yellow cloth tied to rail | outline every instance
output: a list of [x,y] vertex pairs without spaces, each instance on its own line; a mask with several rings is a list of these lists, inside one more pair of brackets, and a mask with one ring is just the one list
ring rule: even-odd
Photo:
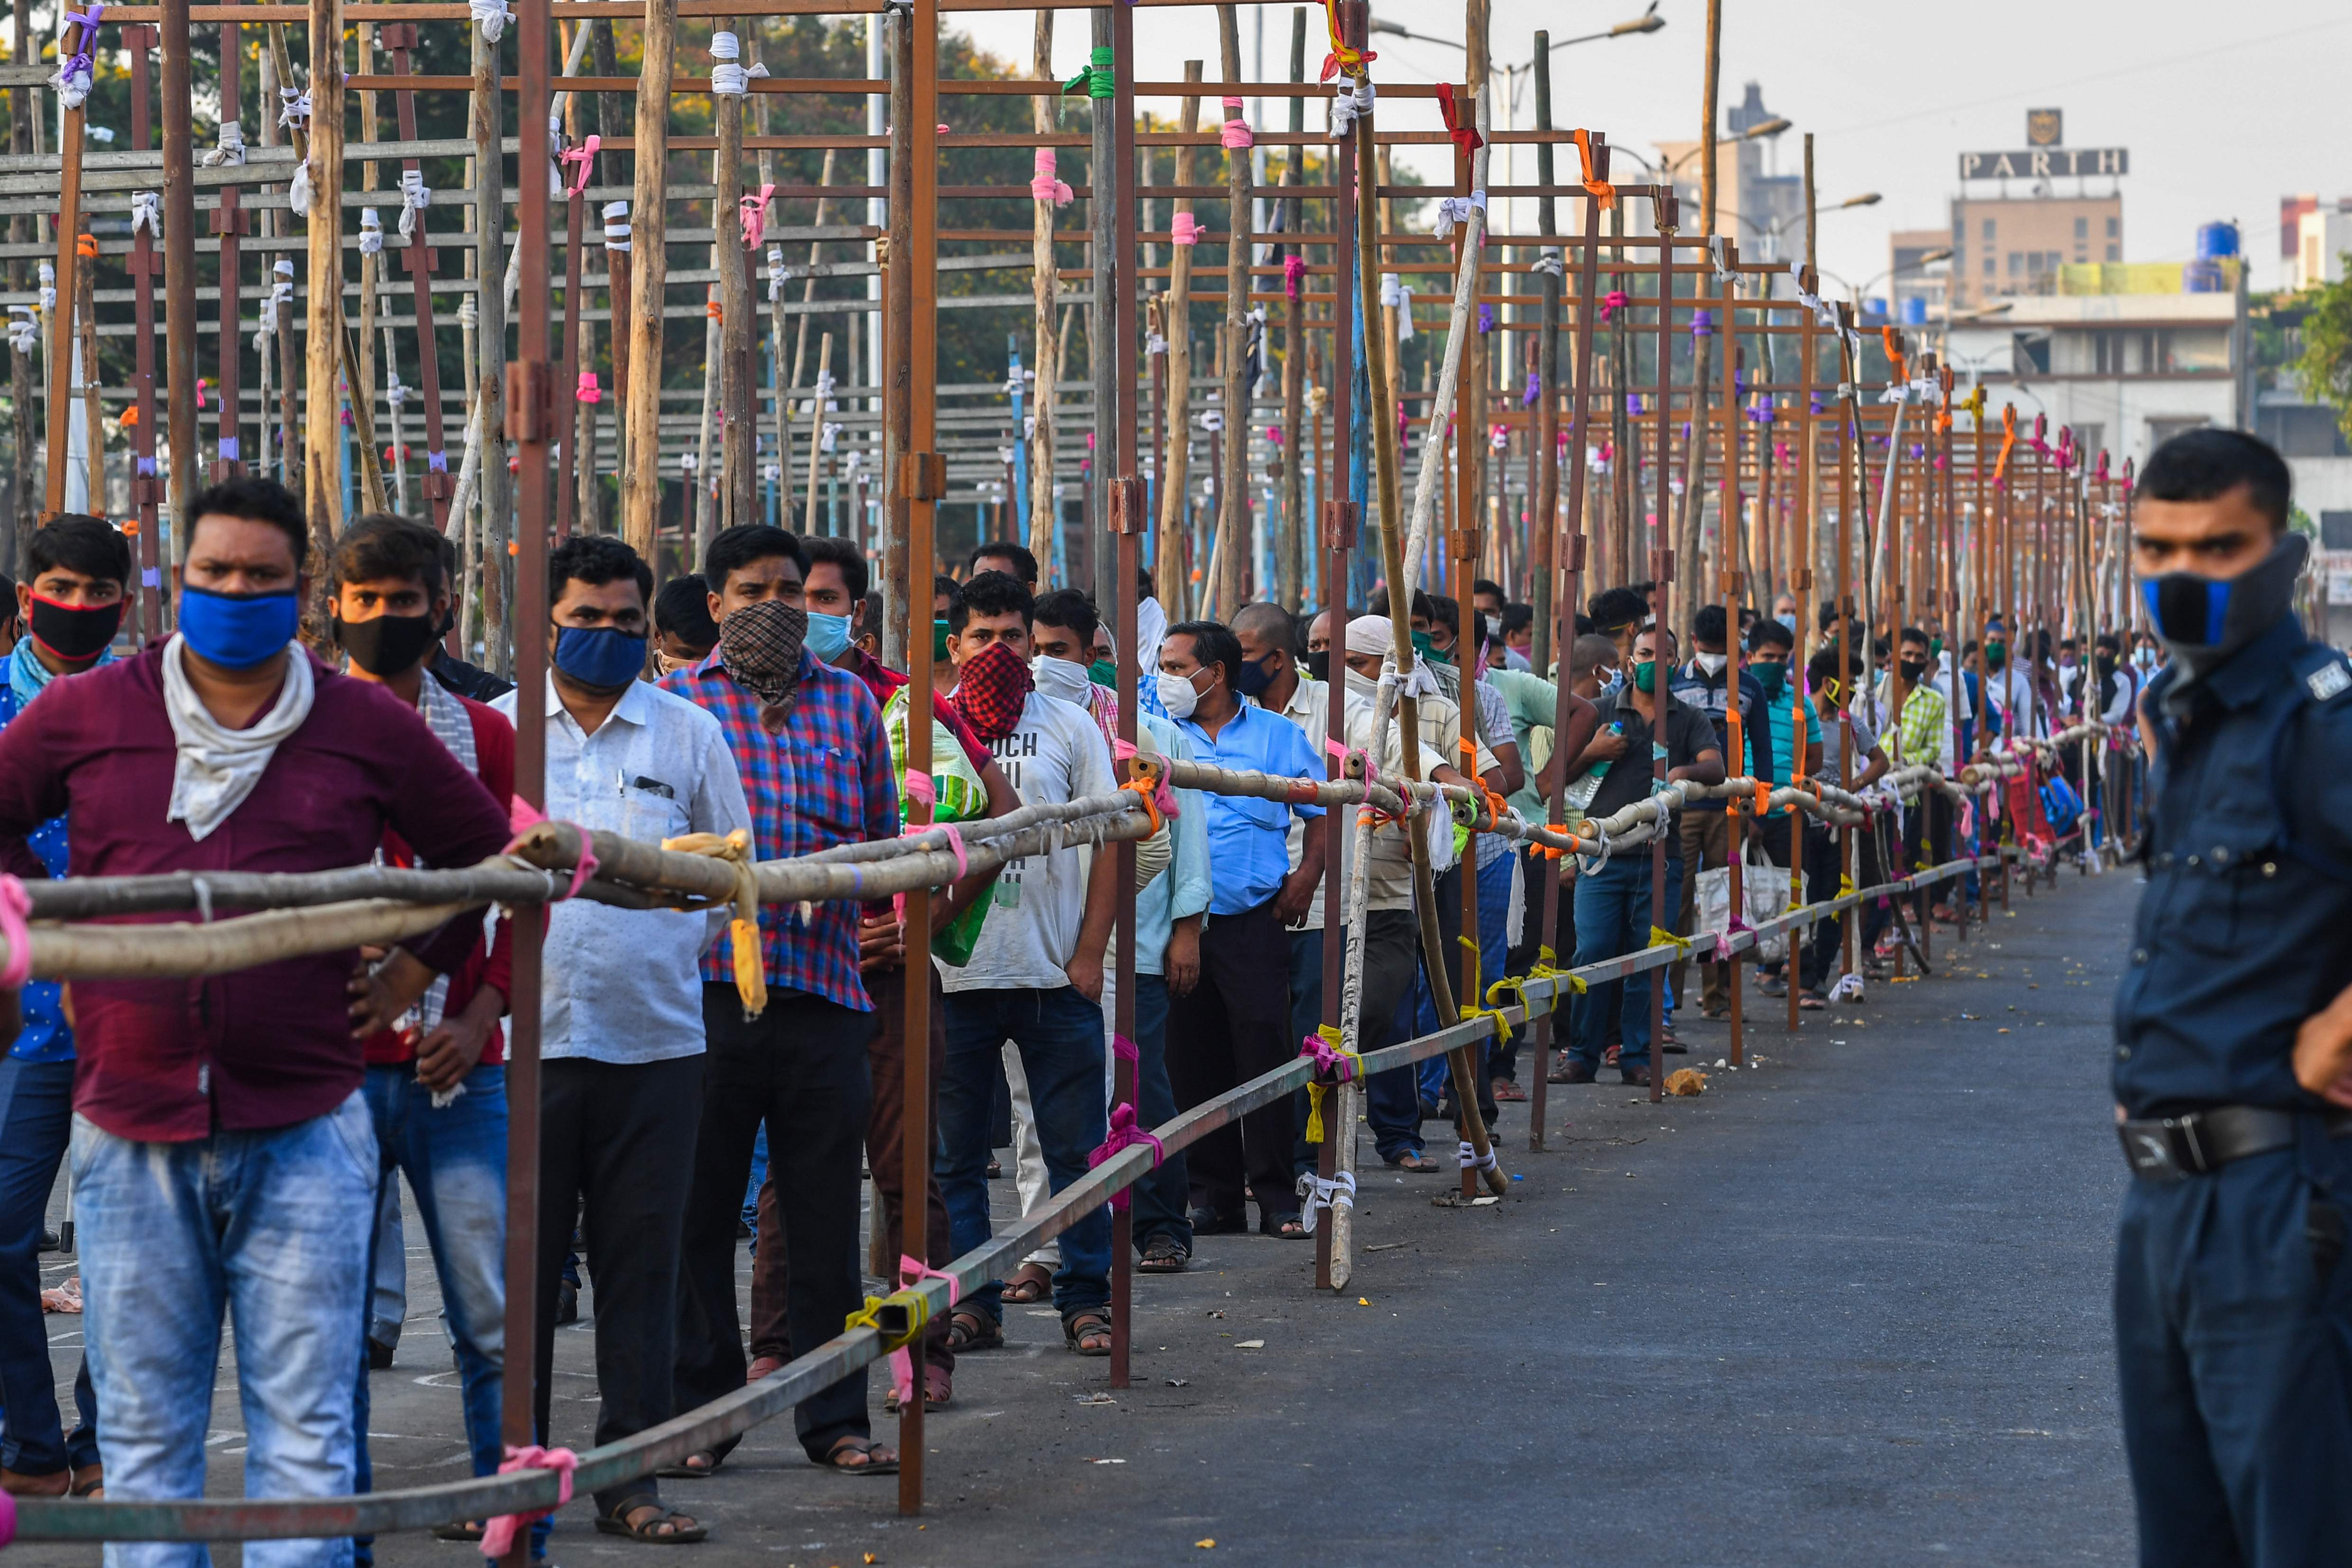
[[1674,949],[1679,957],[1688,958],[1693,947],[1692,942],[1654,925],[1651,928],[1648,947],[1653,948],[1666,947]]
[[[919,1339],[927,1324],[929,1310],[928,1300],[919,1289],[905,1288],[882,1297],[866,1296],[863,1310],[847,1315],[845,1330],[866,1328],[873,1330],[882,1340],[886,1350],[894,1351],[903,1348]],[[905,1308],[909,1328],[903,1335],[893,1334],[883,1327],[879,1316],[882,1310],[894,1305]]]
[[1843,898],[1853,896],[1857,890],[1851,876],[1842,873],[1840,877],[1839,888],[1837,897]]
[[1512,1037],[1512,1029],[1501,1009],[1465,1005],[1458,1009],[1459,1019],[1465,1023],[1476,1018],[1492,1019],[1497,1045],[1507,1045]]
[[1557,954],[1548,946],[1539,945],[1536,962],[1530,965],[1527,979],[1564,982],[1573,994],[1584,994],[1588,985],[1581,976],[1556,968]]
[[[1301,1053],[1317,1060],[1318,1071],[1334,1073],[1341,1081],[1361,1079],[1360,1056],[1344,1046],[1344,1033],[1338,1026],[1323,1025],[1303,1042]],[[1318,1145],[1326,1140],[1325,1103],[1334,1086],[1310,1079],[1308,1088],[1310,1114],[1304,1139]]]
[[767,1004],[763,948],[759,925],[760,906],[751,841],[748,830],[738,829],[723,837],[708,833],[696,833],[663,840],[663,850],[708,857],[727,862],[734,868],[737,884],[733,900],[736,912],[730,924],[734,977],[747,1021],[760,1016]]

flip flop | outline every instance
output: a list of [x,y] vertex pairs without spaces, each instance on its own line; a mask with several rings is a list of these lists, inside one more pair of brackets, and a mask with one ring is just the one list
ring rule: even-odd
[[[897,1474],[900,1467],[898,1456],[871,1438],[854,1435],[845,1435],[835,1442],[823,1458],[814,1461],[820,1467],[843,1475],[870,1476]],[[864,1463],[844,1464],[841,1459],[852,1454],[863,1456]]]
[[[623,1500],[611,1513],[599,1513],[594,1521],[598,1532],[621,1536],[647,1544],[688,1544],[707,1540],[708,1528],[698,1522],[689,1522],[686,1528],[677,1528],[676,1521],[692,1518],[666,1506],[656,1497],[642,1494]],[[632,1523],[629,1516],[641,1510],[652,1510],[650,1516]]]

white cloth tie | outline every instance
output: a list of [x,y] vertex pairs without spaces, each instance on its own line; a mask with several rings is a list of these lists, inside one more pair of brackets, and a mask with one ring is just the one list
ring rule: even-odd
[[165,820],[184,822],[193,839],[202,841],[226,821],[252,793],[280,743],[299,730],[311,710],[315,691],[311,658],[299,645],[289,645],[285,678],[274,704],[248,729],[230,729],[216,721],[193,690],[184,670],[185,641],[177,632],[164,648],[162,659],[166,710],[175,740],[175,767]]
[[215,148],[204,155],[200,162],[205,167],[240,167],[247,163],[247,150],[240,121],[227,121],[218,126]]

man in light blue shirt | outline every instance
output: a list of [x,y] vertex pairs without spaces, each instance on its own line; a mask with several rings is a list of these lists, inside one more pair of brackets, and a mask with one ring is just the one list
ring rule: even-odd
[[[705,1029],[699,958],[727,923],[728,911],[635,910],[574,899],[550,910],[543,951],[536,1422],[547,1430],[556,1288],[580,1204],[593,1274],[600,1406],[594,1440],[601,1447],[671,1417],[680,1245],[704,1098]],[[545,722],[545,815],[646,843],[697,832],[750,831],[751,817],[733,753],[715,716],[684,698],[645,683],[652,574],[632,549],[612,536],[577,535],[550,554],[551,643]],[[638,1541],[681,1543],[704,1539],[703,1525],[664,1506],[651,1476],[597,1491],[597,1513]],[[512,721],[517,700],[511,692],[492,706]]]
[[[1297,1052],[1289,1029],[1288,925],[1305,913],[1325,870],[1323,836],[1309,832],[1297,868],[1290,866],[1286,829],[1293,816],[1318,819],[1323,809],[1244,795],[1216,795],[1205,804],[1209,854],[1214,868],[1197,986],[1171,1000],[1170,1067],[1178,1102],[1196,1105],[1286,1062]],[[1327,771],[1295,723],[1250,701],[1271,685],[1279,651],[1248,661],[1233,630],[1214,621],[1192,621],[1171,627],[1160,645],[1159,695],[1202,763],[1321,783]],[[1258,1204],[1261,1234],[1304,1237],[1292,1185],[1293,1114],[1287,1097],[1199,1142],[1187,1152],[1194,1229],[1208,1235],[1245,1230],[1244,1169]]]

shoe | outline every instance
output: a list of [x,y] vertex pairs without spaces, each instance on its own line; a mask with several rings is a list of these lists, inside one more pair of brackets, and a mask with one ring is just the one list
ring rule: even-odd
[[578,1286],[569,1281],[560,1281],[557,1289],[553,1322],[559,1325],[572,1323],[579,1320]]
[[1787,994],[1787,984],[1783,979],[1776,976],[1767,978],[1759,982],[1758,989],[1761,994],[1774,998],[1784,997]]
[[1659,1044],[1662,1054],[1688,1055],[1688,1047],[1677,1038],[1669,1035]]
[[42,1254],[57,1253],[61,1250],[62,1244],[60,1235],[57,1231],[45,1229],[41,1233],[38,1252]]
[[1549,1081],[1565,1084],[1590,1084],[1596,1081],[1595,1070],[1590,1066],[1570,1058],[1558,1072],[1550,1078]]
[[1250,1228],[1246,1214],[1221,1215],[1212,1209],[1199,1208],[1192,1211],[1190,1217],[1195,1236],[1232,1235],[1247,1234]]
[[1651,1086],[1651,1072],[1647,1067],[1632,1067],[1621,1069],[1622,1082],[1629,1086],[1646,1088]]
[[1001,1162],[993,1158],[989,1161],[984,1176],[988,1180],[1001,1180],[1003,1174]]
[[752,1239],[754,1233],[750,1224],[739,1217],[736,1228],[736,1239],[741,1241]]
[[1566,1051],[1555,1052],[1555,1058],[1546,1075],[1546,1082],[1555,1084],[1591,1081],[1589,1070],[1586,1077],[1580,1079],[1570,1076],[1575,1069],[1571,1058]]
[[367,1340],[368,1363],[372,1370],[386,1370],[392,1368],[394,1362],[395,1345],[387,1343],[370,1335]]

